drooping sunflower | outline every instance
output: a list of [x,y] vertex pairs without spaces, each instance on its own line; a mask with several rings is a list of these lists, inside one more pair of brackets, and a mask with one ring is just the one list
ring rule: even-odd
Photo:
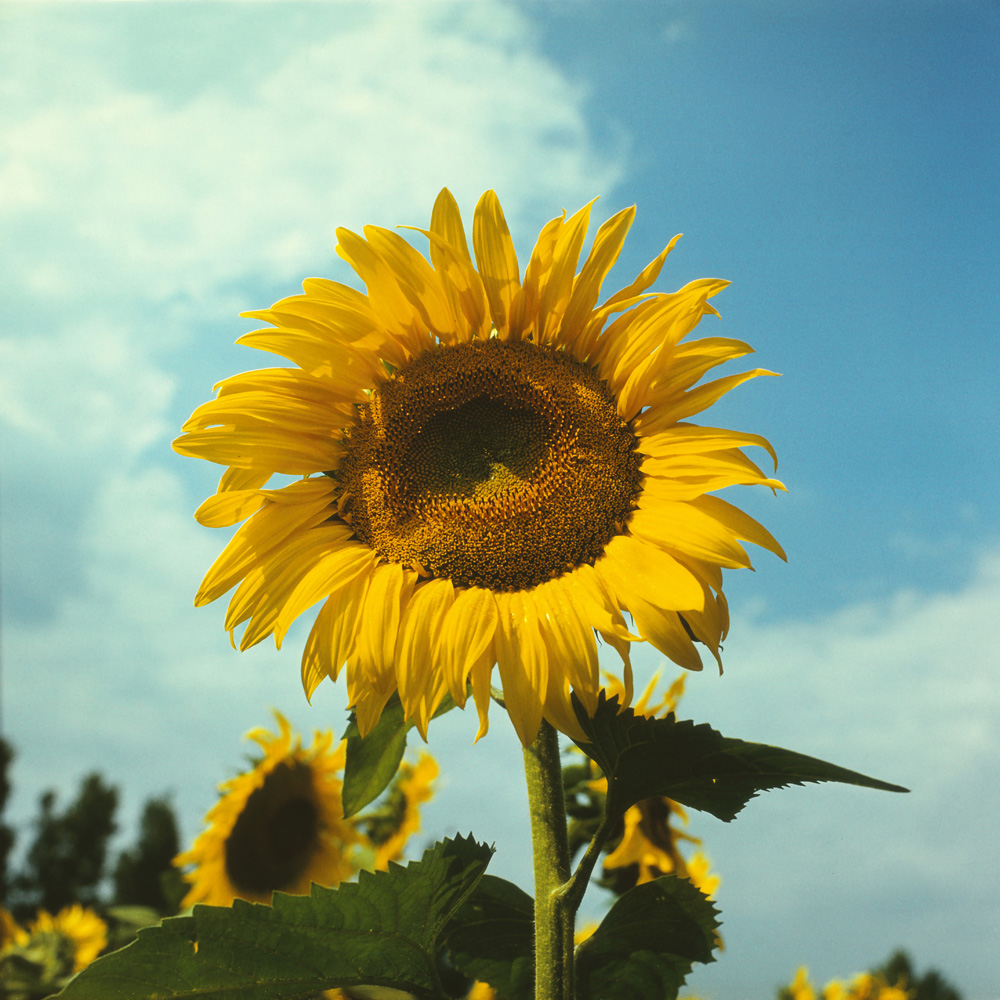
[[316,733],[311,747],[304,749],[285,718],[275,711],[280,732],[275,734],[260,728],[247,735],[264,753],[251,769],[220,785],[221,797],[206,816],[207,828],[199,835],[191,849],[175,858],[175,866],[191,868],[184,876],[192,884],[182,904],[185,908],[196,903],[227,906],[236,898],[268,904],[274,891],[306,895],[312,882],[333,887],[358,871],[352,848],[360,838],[353,824],[342,817],[341,778],[345,762],[345,745],[334,747],[332,733]]
[[54,915],[43,909],[38,911],[35,919],[22,929],[15,926],[13,939],[15,945],[27,950],[58,952],[65,955],[69,968],[65,970],[65,974],[78,972],[94,961],[107,945],[107,924],[92,910],[77,903],[62,908]]
[[353,818],[353,822],[363,831],[371,845],[367,865],[376,870],[386,871],[390,862],[402,860],[409,840],[421,827],[420,806],[433,797],[433,783],[439,772],[438,764],[430,754],[421,753],[416,764],[402,762],[397,774],[381,802],[374,807]]
[[[493,669],[497,667],[508,713],[524,745],[532,742],[543,717],[576,739],[583,736],[571,705],[571,691],[593,712],[600,687],[597,637],[622,656],[626,690],[631,694],[630,642],[645,640],[686,669],[701,669],[698,641],[716,657],[729,624],[721,570],[751,565],[741,540],[784,554],[775,539],[751,517],[712,493],[738,483],[782,488],[742,452],[751,445],[776,453],[763,436],[687,423],[735,386],[766,372],[762,368],[702,383],[707,371],[753,350],[741,341],[714,337],[686,340],[728,281],[696,279],[675,293],[648,293],[677,237],[628,285],[598,305],[603,280],[618,257],[636,210],[624,209],[601,225],[578,272],[591,206],[545,224],[523,273],[497,196],[488,190],[475,208],[471,256],[457,204],[446,189],[435,202],[428,230],[429,261],[395,232],[369,225],[362,236],[340,228],[336,251],[357,272],[368,294],[327,279],[307,279],[302,293],[247,315],[270,324],[238,342],[284,356],[296,366],[258,370],[227,378],[186,423],[174,449],[227,466],[216,493],[195,514],[205,526],[227,526],[246,520],[201,583],[195,604],[212,602],[236,585],[225,623],[231,634],[243,624],[242,650],[272,634],[279,645],[295,617],[322,601],[301,661],[307,697],[323,679],[344,672],[362,735],[370,731],[394,691],[422,734],[446,691],[463,707],[470,687],[485,734]],[[299,479],[288,486],[265,488],[276,473]]]
[[[667,797],[655,797],[638,803],[627,810],[623,818],[621,831],[603,861],[604,882],[618,893],[668,874],[688,879],[707,896],[712,897],[720,884],[720,877],[711,873],[707,856],[698,849],[687,858],[681,848],[682,843],[700,846],[702,841],[684,830],[688,823],[688,815],[682,805]],[[636,714],[651,718],[675,712],[684,691],[686,677],[682,675],[672,683],[658,703],[651,704],[660,676],[657,671],[632,709]],[[600,777],[590,782],[590,788],[602,797],[607,794],[607,778]],[[616,678],[608,678],[607,690],[609,695],[623,697],[624,690]]]

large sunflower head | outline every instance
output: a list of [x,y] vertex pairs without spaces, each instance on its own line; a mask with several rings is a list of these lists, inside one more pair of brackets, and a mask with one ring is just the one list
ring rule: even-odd
[[260,728],[248,734],[263,754],[248,771],[222,784],[220,798],[205,818],[208,824],[191,849],[175,858],[175,865],[191,868],[184,876],[192,884],[183,902],[184,907],[199,903],[227,906],[236,898],[269,904],[273,891],[307,894],[313,881],[330,887],[357,873],[352,847],[359,839],[353,825],[342,817],[341,776],[345,761],[345,745],[334,747],[331,733],[316,733],[312,746],[304,749],[284,717],[275,712],[280,731],[277,735]]
[[[303,292],[250,315],[269,324],[239,342],[287,357],[296,367],[269,368],[228,378],[189,419],[174,449],[227,466],[217,491],[195,514],[207,526],[243,524],[204,579],[195,603],[204,605],[235,587],[225,625],[231,632],[243,625],[241,649],[272,635],[278,645],[297,616],[322,601],[303,656],[302,677],[307,694],[343,669],[361,733],[370,731],[394,691],[422,733],[446,692],[463,706],[471,689],[484,734],[494,667],[513,723],[523,743],[531,743],[543,717],[575,738],[584,738],[571,705],[571,691],[593,712],[600,687],[597,641],[602,639],[622,656],[626,691],[631,695],[630,643],[645,639],[681,666],[700,670],[699,642],[716,657],[729,623],[720,570],[751,565],[741,540],[784,554],[765,528],[713,493],[736,483],[782,488],[743,453],[746,446],[774,449],[759,435],[688,423],[733,387],[764,372],[761,368],[703,383],[711,368],[752,351],[744,342],[721,338],[687,339],[727,282],[704,278],[671,293],[648,293],[676,239],[628,285],[599,304],[602,283],[620,252],[635,209],[624,209],[600,226],[580,266],[591,206],[546,224],[522,272],[497,196],[484,193],[474,213],[471,255],[458,208],[447,189],[436,200],[428,230],[429,260],[394,231],[366,226],[363,236],[339,229],[337,252],[358,274],[368,294],[326,279],[308,279]],[[267,487],[275,473],[298,478],[291,485]]]

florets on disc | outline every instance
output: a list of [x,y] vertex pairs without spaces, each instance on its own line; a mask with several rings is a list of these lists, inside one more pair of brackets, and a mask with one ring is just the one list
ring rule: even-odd
[[454,585],[503,591],[526,590],[583,564],[593,564],[615,533],[621,531],[639,492],[639,461],[634,437],[617,413],[613,397],[592,368],[550,348],[495,338],[425,351],[372,392],[350,433],[350,447],[336,477],[346,494],[345,509],[359,538],[385,559],[419,569],[425,575],[449,578]]
[[[282,355],[298,367],[249,372],[226,380],[186,423],[175,450],[228,466],[217,492],[196,513],[201,523],[219,527],[247,519],[205,578],[195,603],[209,603],[236,586],[225,624],[231,633],[244,624],[241,649],[273,634],[278,645],[297,616],[322,601],[304,652],[301,677],[308,696],[323,679],[344,672],[361,734],[372,729],[393,692],[422,733],[447,692],[461,706],[472,691],[483,733],[496,669],[507,711],[523,743],[531,743],[543,718],[574,738],[584,738],[571,695],[592,713],[601,688],[598,637],[622,657],[626,704],[631,696],[630,643],[643,640],[686,669],[702,668],[697,642],[717,659],[729,623],[721,569],[751,566],[742,540],[784,554],[764,527],[714,494],[730,485],[758,484],[783,489],[742,452],[749,445],[775,451],[758,435],[687,423],[731,389],[765,370],[701,381],[717,365],[752,352],[748,344],[723,338],[686,339],[705,315],[719,315],[709,302],[728,282],[701,278],[672,293],[648,293],[676,239],[629,284],[599,305],[602,283],[621,252],[635,209],[621,210],[600,226],[581,265],[591,205],[546,223],[522,271],[496,194],[487,191],[476,207],[470,250],[457,204],[445,189],[436,200],[428,229],[429,259],[389,229],[365,227],[364,236],[338,229],[337,253],[356,271],[368,293],[324,279],[308,279],[303,292],[251,315],[271,325],[241,337],[241,343]],[[279,489],[265,488],[274,473],[301,478]]]

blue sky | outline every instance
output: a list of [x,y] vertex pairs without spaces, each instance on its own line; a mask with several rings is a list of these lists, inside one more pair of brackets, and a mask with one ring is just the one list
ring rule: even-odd
[[[272,362],[232,342],[251,325],[236,315],[296,291],[306,275],[351,276],[333,252],[335,226],[426,224],[436,191],[449,185],[468,216],[483,189],[496,188],[524,252],[545,220],[600,193],[599,218],[635,202],[638,218],[609,286],[626,283],[677,231],[685,234],[658,283],[667,290],[704,275],[731,278],[710,333],[746,339],[782,378],[753,380],[712,410],[711,423],[764,433],[777,447],[788,495],[735,494],[787,547],[788,566],[765,553],[726,582],[734,617],[724,676],[692,675],[681,711],[730,735],[788,746],[912,787],[909,797],[823,787],[765,795],[728,826],[696,813],[691,820],[720,874],[727,952],[690,982],[704,998],[767,997],[804,962],[819,982],[861,970],[901,946],[947,973],[971,1000],[1000,998],[993,951],[1000,920],[1000,866],[992,839],[999,819],[1000,697],[996,617],[1000,596],[997,453],[998,7],[990,2],[943,0],[694,3],[0,5],[0,415],[3,437],[3,727],[18,749],[13,816],[26,823],[43,787],[70,793],[83,772],[96,768],[122,787],[127,834],[146,795],[172,790],[188,837],[244,751],[240,736],[278,706],[303,729],[342,725],[344,692],[327,683],[307,707],[297,680],[301,627],[283,648],[232,653],[222,627],[223,607],[192,608],[196,585],[225,540],[190,517],[217,479],[213,468],[170,452],[181,422],[223,376]],[[475,719],[455,713],[430,732],[445,775],[426,822],[428,837],[470,829],[499,846],[494,871],[529,885],[518,746],[499,714],[487,739],[471,748]],[[639,658],[643,677],[661,665],[652,651]]]

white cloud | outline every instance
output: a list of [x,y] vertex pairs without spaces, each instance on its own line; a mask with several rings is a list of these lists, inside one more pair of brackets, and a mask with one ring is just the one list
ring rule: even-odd
[[531,24],[502,4],[458,5],[375,6],[304,36],[274,8],[274,42],[262,52],[248,45],[242,59],[254,68],[248,85],[234,86],[247,68],[209,69],[200,87],[187,94],[123,83],[114,76],[129,53],[85,44],[63,29],[52,37],[60,52],[45,57],[64,85],[43,90],[40,99],[24,91],[2,124],[7,155],[0,160],[0,220],[9,242],[4,261],[13,288],[53,303],[204,297],[226,281],[257,275],[293,280],[313,261],[331,261],[335,225],[425,223],[438,188],[449,184],[469,210],[484,187],[497,187],[517,225],[526,211],[554,213],[607,191],[621,174],[621,153],[595,150],[584,113],[585,94],[540,54]]
[[41,334],[25,329],[0,338],[0,421],[23,438],[34,454],[44,453],[47,461],[65,470],[66,464],[78,459],[91,466],[114,455],[131,460],[165,437],[169,430],[164,418],[176,380],[158,368],[142,349],[141,338],[134,331],[99,317],[85,317],[61,330]]
[[[1000,550],[986,550],[963,586],[950,592],[924,593],[902,590],[884,602],[857,603],[805,621],[735,620],[722,679],[707,674],[690,680],[681,713],[711,723],[727,735],[782,746],[910,787],[908,796],[831,785],[767,792],[729,826],[699,816],[693,824],[724,880],[719,898],[729,925],[726,962],[698,974],[691,987],[706,995],[735,994],[761,982],[786,982],[799,964],[809,963],[818,981],[863,970],[898,946],[908,947],[922,965],[935,964],[949,973],[971,963],[981,924],[998,918],[994,887],[999,871],[992,845],[1000,801],[994,789],[1000,758],[1000,693],[994,677],[1000,654],[994,619],[1000,600]],[[941,920],[949,922],[949,935],[941,935]]]

